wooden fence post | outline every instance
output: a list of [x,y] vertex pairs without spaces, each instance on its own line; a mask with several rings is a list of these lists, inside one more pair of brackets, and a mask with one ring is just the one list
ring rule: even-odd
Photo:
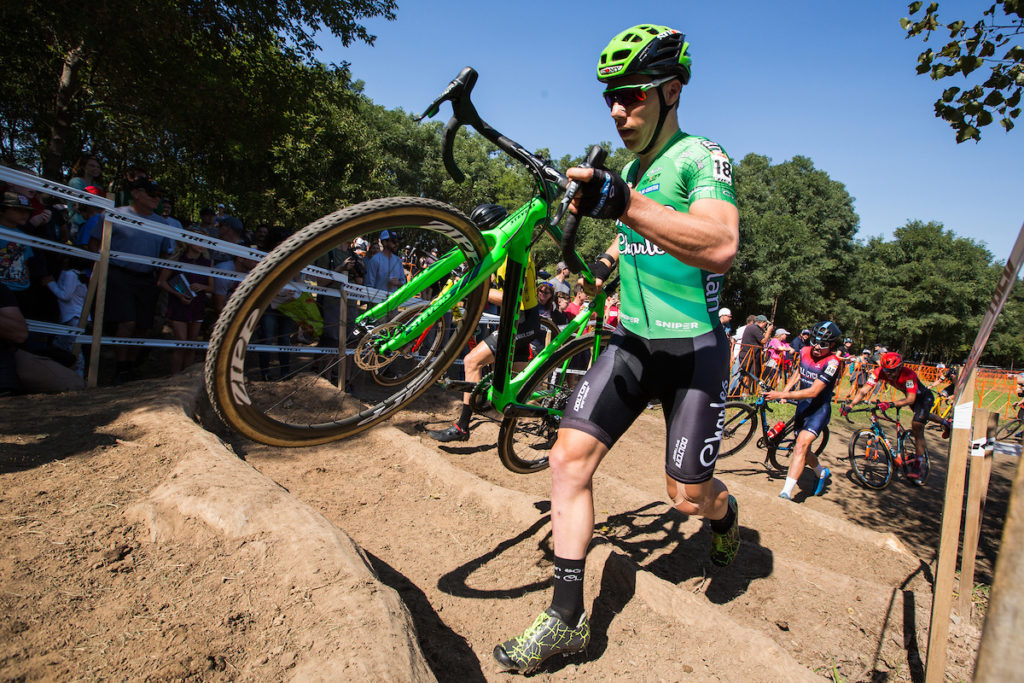
[[979,683],[991,683],[1020,680],[1024,669],[1024,648],[1021,644],[1022,618],[1024,611],[1024,599],[1020,589],[1024,582],[1024,468],[1018,464],[1011,491],[1006,522],[1004,528],[989,605],[985,621],[974,680]]
[[959,401],[954,411],[953,429],[949,454],[945,496],[930,622],[925,677],[926,683],[941,683],[944,679],[948,640],[949,622],[952,606],[953,583],[958,551],[967,460],[971,437],[971,422],[973,414],[976,370],[972,367],[963,390],[957,393]]
[[[993,448],[989,445],[983,449],[971,449],[968,495],[965,519],[963,546],[961,554],[961,568],[958,586],[958,612],[965,621],[970,622],[977,549],[991,468]],[[998,419],[998,414],[980,408],[975,414],[974,423],[974,442],[985,439],[990,432],[990,419]]]
[[113,225],[109,220],[104,220],[100,251],[101,257],[94,271],[93,276],[97,282],[95,290],[96,303],[93,316],[93,324],[92,341],[87,379],[87,386],[94,389],[98,383],[99,366],[105,306],[105,295],[109,270],[110,247]]

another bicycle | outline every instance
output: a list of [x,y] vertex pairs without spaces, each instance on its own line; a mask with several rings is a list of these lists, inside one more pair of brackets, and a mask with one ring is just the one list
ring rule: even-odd
[[[786,421],[783,428],[774,437],[769,435],[777,421],[768,416],[774,411],[770,403],[761,392],[752,403],[741,401],[726,401],[719,458],[728,456],[741,450],[751,439],[759,421],[761,426],[761,436],[755,444],[766,451],[764,465],[779,471],[788,471],[790,457],[796,441],[794,426],[795,416]],[[811,451],[817,456],[823,451],[828,442],[830,434],[826,425],[811,444]],[[763,392],[770,391],[771,387],[751,373],[745,371],[746,376],[760,387]]]
[[[912,470],[917,460],[916,439],[911,430],[904,428],[899,420],[899,408],[894,419],[884,412],[873,406],[848,411],[844,417],[852,424],[849,414],[870,411],[870,427],[856,431],[851,435],[849,443],[849,457],[854,475],[861,484],[870,489],[879,490],[886,488],[891,482],[896,468],[901,467],[907,481],[918,486],[924,486],[930,474],[930,457],[926,448],[917,465],[917,477]],[[895,445],[885,434],[880,421],[890,422],[896,426],[896,438]]]
[[[434,116],[443,102],[450,101],[454,111],[444,130],[441,158],[456,182],[465,178],[454,162],[453,145],[459,127],[469,125],[530,171],[537,183],[537,195],[491,228],[481,229],[459,210],[433,199],[406,197],[368,201],[325,216],[286,240],[253,269],[229,300],[211,336],[204,378],[215,411],[227,424],[248,438],[273,446],[314,445],[353,436],[388,418],[428,390],[457,361],[476,332],[486,301],[484,285],[507,259],[494,372],[478,385],[448,379],[447,389],[472,391],[474,405],[488,404],[504,415],[499,434],[499,454],[506,467],[519,473],[543,470],[566,402],[580,375],[588,369],[611,335],[602,328],[606,295],[617,285],[617,278],[595,293],[591,310],[578,314],[519,372],[513,372],[513,354],[530,248],[546,232],[562,245],[563,259],[589,283],[595,279],[574,249],[576,216],[569,213],[563,228],[560,224],[576,185],[546,161],[493,129],[480,118],[469,98],[478,74],[467,66],[419,118]],[[352,285],[325,264],[340,261],[331,255],[363,240],[373,246],[383,230],[398,231],[401,242],[419,252],[438,252],[439,259],[393,290],[378,291]],[[299,292],[312,292],[323,318],[324,332],[318,342],[289,349],[296,356],[287,379],[263,381],[257,361],[259,354],[284,351],[262,345],[257,333],[261,318],[280,301],[295,298]],[[603,159],[604,151],[595,146],[587,161],[596,167]]]

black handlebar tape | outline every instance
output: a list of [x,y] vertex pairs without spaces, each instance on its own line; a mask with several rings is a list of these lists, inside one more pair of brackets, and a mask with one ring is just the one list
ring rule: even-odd
[[[563,227],[561,245],[563,260],[569,267],[572,272],[579,272],[585,269],[585,264],[577,255],[575,247],[577,230],[579,223],[579,215],[570,212]],[[608,152],[600,146],[596,145],[590,149],[586,161],[580,166],[586,168],[602,168]]]

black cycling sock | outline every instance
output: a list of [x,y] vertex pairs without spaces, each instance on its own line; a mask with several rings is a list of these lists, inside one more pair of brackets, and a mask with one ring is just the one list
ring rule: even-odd
[[553,594],[550,609],[556,613],[568,626],[574,627],[578,621],[583,611],[583,584],[585,559],[571,560],[556,557],[554,559],[554,567]]
[[456,424],[461,430],[468,432],[470,419],[473,412],[471,406],[467,404],[463,404],[461,413]]
[[731,528],[736,518],[736,513],[732,506],[727,505],[727,511],[724,517],[718,520],[709,520],[712,530],[718,533],[725,533]]

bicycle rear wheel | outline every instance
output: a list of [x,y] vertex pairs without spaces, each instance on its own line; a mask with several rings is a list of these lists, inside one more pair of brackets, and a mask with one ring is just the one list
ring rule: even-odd
[[918,464],[918,476],[914,477],[908,476],[912,466],[908,460],[908,456],[911,457],[916,454],[916,439],[912,433],[907,433],[904,438],[902,446],[903,458],[903,464],[902,468],[904,477],[906,481],[914,485],[921,486],[925,485],[930,474],[930,456],[926,447],[922,456]]
[[879,490],[886,488],[891,481],[893,474],[893,459],[888,447],[882,439],[877,436],[870,429],[864,429],[855,433],[851,438],[849,445],[849,456],[853,473],[860,483],[868,488]]
[[[518,399],[521,404],[543,408],[534,414],[508,415],[504,417],[499,432],[498,447],[499,457],[503,465],[513,473],[528,474],[547,469],[550,450],[556,439],[562,416],[573,390],[596,358],[593,353],[594,335],[588,334],[565,344],[537,370],[520,392]],[[600,331],[600,349],[604,351],[611,335],[606,331]]]
[[[323,217],[286,240],[253,269],[232,296],[218,320],[211,337],[204,375],[212,405],[224,422],[247,438],[271,445],[294,446],[312,445],[348,437],[384,420],[423,393],[458,356],[474,331],[486,301],[482,287],[466,294],[453,317],[447,314],[399,352],[382,356],[376,349],[414,318],[414,310],[439,289],[448,273],[432,270],[438,282],[423,283],[423,291],[387,298],[388,305],[372,315],[368,311],[387,294],[344,284],[335,272],[355,246],[376,245],[383,230],[399,231],[400,243],[426,253],[437,247],[444,264],[475,266],[488,251],[481,234],[465,215],[444,203],[422,198],[390,198],[362,203]],[[301,329],[265,339],[263,319],[274,317],[294,329],[275,309],[296,297],[296,288],[313,292],[314,307],[307,304],[300,321],[313,330],[303,335]],[[340,324],[342,290],[347,290],[347,334],[342,342]],[[339,378],[341,351],[345,351],[345,375]],[[256,351],[249,348],[254,343],[280,347]]]
[[[769,445],[767,449],[767,460],[777,471],[788,471],[792,452],[796,441],[796,434],[790,431],[773,447]],[[822,430],[812,442],[810,450],[816,457],[821,454],[828,442],[830,435],[828,427],[823,425]]]
[[721,441],[718,458],[722,458],[733,454],[742,449],[750,440],[754,433],[757,423],[756,413],[752,406],[742,401],[727,401],[724,407],[724,415]]

